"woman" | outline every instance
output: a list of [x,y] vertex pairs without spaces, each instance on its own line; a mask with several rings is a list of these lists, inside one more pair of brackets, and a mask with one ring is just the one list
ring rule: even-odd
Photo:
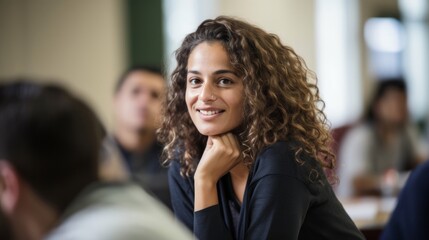
[[339,167],[339,172],[340,184],[337,191],[337,195],[344,198],[357,196],[370,195],[396,195],[401,185],[398,173],[402,178],[407,176],[409,171],[426,159],[424,151],[426,145],[421,143],[419,134],[417,128],[411,122],[408,116],[407,99],[407,93],[405,81],[401,78],[381,80],[378,84],[375,93],[362,120],[351,129],[346,135],[339,151],[339,159],[341,163]]
[[173,72],[163,125],[160,131],[160,140],[167,145],[164,150],[165,162],[171,164],[169,175],[173,206],[176,216],[192,230],[198,239],[359,239],[363,238],[336,198],[323,172],[322,167],[333,168],[334,157],[328,148],[329,134],[325,127],[326,117],[316,106],[320,101],[317,86],[307,77],[311,75],[301,58],[289,47],[282,45],[279,38],[247,23],[227,17],[219,17],[214,20],[205,20],[195,32],[188,35],[176,53],[177,67]]

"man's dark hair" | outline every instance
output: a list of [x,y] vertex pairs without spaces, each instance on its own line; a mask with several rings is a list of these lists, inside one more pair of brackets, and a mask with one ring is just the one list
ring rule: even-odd
[[134,72],[140,72],[138,71],[145,72],[161,75],[160,76],[164,77],[164,75],[162,69],[158,67],[152,66],[136,65],[138,66],[133,66],[128,69],[124,72],[122,74],[118,80],[115,87],[115,93],[119,92],[119,91],[122,87],[124,85],[125,81],[130,74]]
[[37,84],[27,80],[16,80],[11,82],[0,82],[0,158],[9,162],[15,169],[20,177],[26,181],[40,197],[46,201],[60,212],[73,200],[84,187],[98,179],[98,158],[102,135],[100,122],[94,112],[82,101],[72,95],[64,89],[58,86]]

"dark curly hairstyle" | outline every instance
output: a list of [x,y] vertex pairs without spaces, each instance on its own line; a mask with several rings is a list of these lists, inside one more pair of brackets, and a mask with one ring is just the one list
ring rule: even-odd
[[159,132],[159,140],[165,144],[163,156],[164,165],[175,159],[181,163],[181,174],[188,177],[194,172],[205,147],[207,137],[200,134],[191,119],[185,101],[186,82],[188,58],[193,49],[202,42],[220,42],[228,54],[230,62],[234,69],[243,80],[244,90],[244,113],[242,126],[235,130],[241,145],[244,164],[250,168],[256,158],[257,154],[265,147],[281,140],[294,142],[293,147],[298,162],[304,164],[303,154],[314,157],[320,163],[322,167],[330,169],[334,168],[335,157],[329,148],[331,139],[325,114],[323,113],[324,103],[320,98],[315,76],[307,67],[303,59],[294,52],[292,48],[283,45],[277,35],[270,34],[259,28],[242,21],[230,17],[220,16],[213,20],[204,20],[196,31],[186,36],[181,46],[176,52],[177,67],[173,72],[165,108],[163,124]]

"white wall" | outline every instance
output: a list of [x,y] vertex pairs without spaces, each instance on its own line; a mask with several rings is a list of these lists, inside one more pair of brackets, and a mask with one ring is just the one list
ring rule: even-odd
[[93,106],[106,124],[111,126],[111,98],[113,86],[116,79],[125,66],[125,57],[123,11],[122,1],[116,0],[64,0],[60,1],[52,0],[16,0],[14,1],[0,1],[0,78],[23,76],[42,78],[58,79],[59,83],[65,85],[82,97]]
[[253,0],[220,0],[219,8],[220,14],[224,15],[235,16],[243,19],[262,28],[267,31],[278,35],[284,44],[290,46],[301,56],[302,56],[311,70],[316,70],[315,35],[315,4],[314,0],[271,0],[267,1]]
[[254,0],[184,0],[180,1],[172,0],[163,0],[164,17],[166,33],[167,65],[175,65],[172,53],[179,47],[181,42],[187,33],[193,32],[202,21],[208,18],[214,18],[219,15],[226,15],[236,17],[249,22],[260,27],[268,32],[276,34],[280,37],[283,43],[292,47],[300,55],[304,58],[310,69],[315,70],[316,63],[315,48],[315,5],[313,0],[304,0],[300,1],[292,0],[268,0],[266,1]]
[[218,6],[219,8],[219,0],[162,0],[164,28],[164,45],[165,53],[164,51],[165,64],[169,73],[173,71],[176,66],[176,60],[173,52],[178,49],[186,35],[196,30],[202,21],[209,18],[215,18],[219,13]]
[[362,94],[363,94],[364,106],[368,105],[368,104],[375,89],[375,79],[374,73],[372,73],[369,67],[369,62],[368,51],[363,38],[364,32],[363,34],[365,22],[370,18],[375,17],[383,13],[399,12],[398,8],[398,4],[397,0],[359,0],[360,8],[359,7],[360,13],[359,19],[360,21],[359,25],[360,31],[359,35],[360,39],[360,46],[361,60],[360,69],[362,76],[361,82],[363,91]]
[[318,84],[322,99],[325,101],[326,107],[324,111],[333,128],[341,126],[355,121],[361,115],[362,107],[362,95],[360,66],[359,31],[359,7],[358,0],[316,0],[316,22],[317,62]]

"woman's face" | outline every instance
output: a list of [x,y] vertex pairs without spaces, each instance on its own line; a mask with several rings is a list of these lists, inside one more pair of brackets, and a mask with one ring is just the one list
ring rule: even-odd
[[393,125],[398,126],[402,125],[406,123],[408,117],[407,100],[404,91],[397,89],[393,87],[389,87],[385,92],[381,98],[377,101],[375,108],[375,114],[377,119],[385,124]]
[[187,66],[186,103],[190,115],[193,122],[200,133],[207,136],[213,136],[229,132],[240,125],[243,120],[243,81],[234,70],[229,61],[228,55],[221,43],[217,42],[203,42],[196,46],[189,56]]

